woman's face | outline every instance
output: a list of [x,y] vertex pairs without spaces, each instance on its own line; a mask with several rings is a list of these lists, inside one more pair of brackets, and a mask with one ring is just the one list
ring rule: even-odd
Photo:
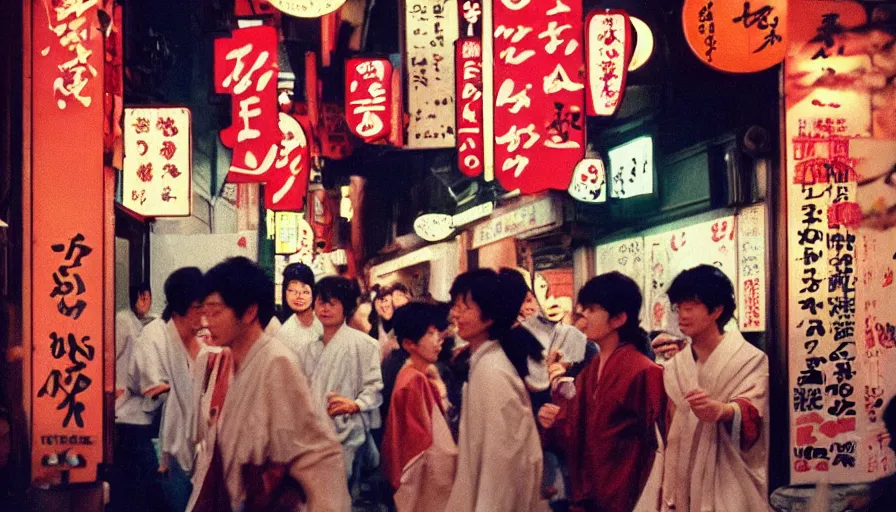
[[387,294],[375,300],[374,305],[379,316],[383,320],[391,320],[394,313],[394,309],[391,294]]
[[450,315],[451,320],[455,325],[457,329],[457,336],[468,342],[479,342],[489,340],[488,331],[494,320],[483,320],[481,310],[474,300],[467,293],[467,296],[458,296],[451,308]]

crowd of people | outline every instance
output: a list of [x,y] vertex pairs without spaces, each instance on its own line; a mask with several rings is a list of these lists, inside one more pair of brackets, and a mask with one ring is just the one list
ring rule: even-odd
[[377,287],[366,310],[356,283],[338,276],[316,279],[310,267],[290,264],[283,273],[283,304],[289,316],[276,320],[271,278],[246,258],[231,258],[203,274],[196,268],[178,269],[165,280],[165,313],[143,326],[152,298],[147,286],[133,289],[130,310],[118,315],[116,428],[111,507],[115,510],[340,510],[374,504],[382,511],[646,511],[767,510],[768,360],[729,325],[736,306],[731,281],[716,268],[704,265],[680,273],[668,291],[683,337],[658,332],[652,339],[639,327],[642,294],[633,280],[617,272],[595,276],[579,290],[573,325],[553,324],[538,313],[524,277],[514,269],[468,271],[455,278],[448,303],[414,299],[406,286]]

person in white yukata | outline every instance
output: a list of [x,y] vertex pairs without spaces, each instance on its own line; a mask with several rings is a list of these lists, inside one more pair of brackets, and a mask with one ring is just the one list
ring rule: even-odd
[[325,330],[320,338],[302,347],[299,357],[301,367],[309,379],[312,395],[318,406],[332,418],[337,437],[342,444],[347,474],[350,480],[357,473],[355,461],[359,449],[363,446],[369,467],[378,466],[378,454],[370,436],[371,417],[381,405],[383,384],[380,366],[379,343],[369,336],[346,325],[346,320],[352,313],[357,302],[358,292],[349,279],[331,276],[320,279],[315,288],[315,311]]
[[318,340],[323,333],[323,326],[314,313],[314,290],[315,280],[313,270],[303,263],[292,263],[285,268],[283,274],[283,303],[292,313],[279,330],[276,336],[294,352],[298,354],[303,345]]
[[134,347],[143,328],[141,320],[151,308],[152,298],[150,287],[146,283],[130,288],[130,308],[116,313],[116,384],[114,453],[115,467],[111,490],[111,510],[129,510],[139,512],[149,506],[147,501],[149,487],[153,482],[158,465],[152,442],[156,434],[154,426],[158,410],[144,411],[144,400],[136,384],[129,387],[129,369],[133,361]]
[[198,446],[194,488],[187,510],[299,510],[348,512],[350,508],[343,457],[332,427],[314,402],[306,379],[289,349],[262,329],[273,315],[273,283],[256,264],[242,257],[228,259],[205,274],[206,296],[204,304],[212,344],[222,348],[217,352],[207,351],[200,358],[193,373],[199,407],[196,437]]
[[503,285],[497,273],[489,269],[479,269],[457,276],[450,291],[453,303],[450,315],[457,329],[457,335],[470,344],[470,363],[469,378],[463,392],[458,448],[459,452],[456,478],[446,508],[453,512],[479,511],[500,512],[549,510],[540,493],[543,459],[541,445],[529,396],[522,378],[527,374],[528,342],[537,344],[523,329],[511,330],[520,308],[519,300],[509,305],[507,283]]
[[196,336],[202,327],[203,280],[201,271],[195,267],[185,267],[175,271],[165,280],[164,289],[166,304],[161,317],[145,325],[134,348],[134,363],[131,367],[131,377],[145,400],[157,402],[164,397],[159,436],[161,459],[158,465],[164,497],[169,510],[184,510],[190,493],[190,474],[192,470],[194,452],[190,434],[194,428],[195,411],[192,402],[191,366],[203,347],[203,343]]

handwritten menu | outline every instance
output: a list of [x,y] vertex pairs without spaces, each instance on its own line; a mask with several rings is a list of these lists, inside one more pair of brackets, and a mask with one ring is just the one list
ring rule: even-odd
[[739,212],[737,221],[738,265],[739,324],[742,332],[760,332],[766,330],[767,293],[766,282],[766,228],[765,224],[766,210],[764,203],[743,209]]
[[680,272],[701,264],[715,265],[730,278],[732,283],[737,283],[738,268],[735,217],[729,216],[715,220],[669,230],[659,234],[644,237],[647,265],[645,295],[647,307],[647,324],[651,330],[666,330],[675,333],[679,332],[677,317],[672,310],[667,291],[673,280]]
[[189,216],[191,212],[191,114],[188,109],[180,107],[165,108],[144,108],[124,109],[124,137],[125,151],[123,175],[123,205],[144,216],[158,217],[173,216]]
[[[896,193],[873,186],[874,176],[889,173],[893,163],[888,156],[859,151],[869,141],[896,140],[894,130],[871,120],[880,114],[873,111],[872,90],[851,85],[863,81],[881,49],[868,34],[851,30],[868,22],[864,7],[856,2],[800,1],[790,5],[801,16],[793,18],[785,66],[787,173],[786,178],[789,297],[788,312],[791,403],[791,480],[798,484],[824,480],[834,483],[852,483],[872,480],[893,471],[893,455],[882,436],[881,409],[894,394],[894,384],[884,369],[896,363],[893,346],[896,303],[892,289],[896,236],[883,208],[874,207],[896,199]],[[896,90],[893,84],[880,83],[881,93],[892,95]],[[856,64],[853,55],[868,55],[867,64]]]
[[407,77],[407,90],[409,121],[407,143],[410,148],[443,148],[454,147],[456,142],[455,125],[455,55],[454,44],[459,35],[457,0],[406,0],[405,5],[405,57]]

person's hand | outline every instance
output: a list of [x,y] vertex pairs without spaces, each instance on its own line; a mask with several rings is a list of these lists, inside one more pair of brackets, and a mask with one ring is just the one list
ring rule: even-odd
[[704,422],[711,423],[716,423],[733,416],[733,405],[721,402],[713,399],[703,389],[695,389],[684,395],[696,417]]
[[661,333],[652,340],[651,345],[655,353],[665,359],[670,359],[684,348],[684,340],[682,339],[667,333]]
[[332,417],[345,414],[354,414],[360,412],[360,408],[354,400],[333,393],[328,396],[328,414]]
[[146,397],[155,398],[164,393],[169,392],[171,388],[170,385],[165,384],[161,384],[148,389],[142,394]]
[[543,428],[548,429],[553,425],[560,410],[560,407],[549,403],[542,406],[538,412],[538,422]]
[[554,383],[559,378],[564,376],[571,365],[571,363],[562,361],[563,354],[562,351],[557,350],[550,353],[546,361],[546,364],[548,368],[549,382]]

